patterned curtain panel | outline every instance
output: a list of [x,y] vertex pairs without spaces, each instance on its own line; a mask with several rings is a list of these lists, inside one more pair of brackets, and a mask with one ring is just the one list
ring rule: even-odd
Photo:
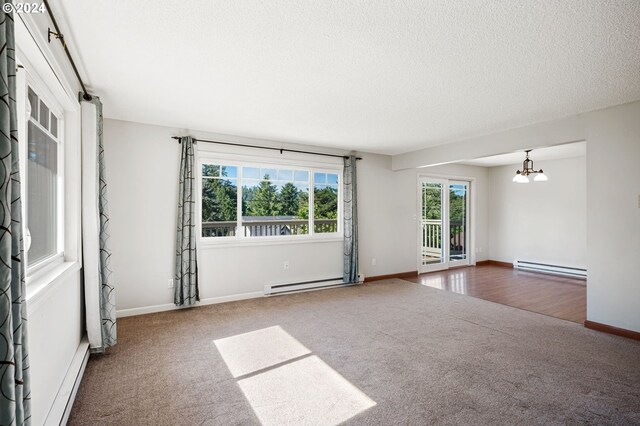
[[180,139],[181,149],[181,160],[179,182],[176,253],[175,272],[175,285],[174,304],[179,305],[194,305],[199,299],[196,241],[195,196],[194,192],[195,184],[195,163],[194,140],[190,137],[184,137]]
[[101,352],[117,343],[115,296],[113,276],[110,266],[111,253],[110,249],[109,218],[107,208],[107,190],[105,160],[103,144],[103,126],[102,103],[98,97],[94,96],[91,101],[82,101],[83,147],[83,249],[85,284],[85,299],[88,336],[92,352]]
[[343,281],[346,283],[358,283],[358,232],[357,227],[358,223],[357,214],[357,193],[356,170],[356,158],[353,154],[344,159],[344,183],[343,192],[344,238]]
[[[19,170],[16,98],[16,72],[14,27],[13,14],[3,12],[1,16],[0,29],[0,104],[0,287],[0,425],[30,425],[30,391],[27,337],[25,288],[24,275],[20,178]],[[2,5],[10,2],[2,0]]]

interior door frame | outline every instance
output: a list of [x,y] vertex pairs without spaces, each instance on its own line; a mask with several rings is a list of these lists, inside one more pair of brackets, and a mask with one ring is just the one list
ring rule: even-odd
[[[417,239],[416,252],[417,270],[419,274],[424,273],[438,271],[456,267],[475,266],[476,262],[476,179],[475,177],[442,174],[422,173],[418,173],[416,181],[416,231]],[[468,228],[470,231],[468,237],[468,263],[461,263],[450,265],[449,254],[449,244],[446,245],[446,255],[442,263],[435,264],[425,270],[422,264],[422,225],[421,221],[422,213],[422,187],[421,183],[425,179],[468,182],[469,186],[469,209],[468,216],[469,224]],[[448,224],[449,207],[447,202],[444,208],[444,212],[447,216],[447,222]],[[442,189],[447,191],[446,198],[448,202],[448,181],[447,186]]]

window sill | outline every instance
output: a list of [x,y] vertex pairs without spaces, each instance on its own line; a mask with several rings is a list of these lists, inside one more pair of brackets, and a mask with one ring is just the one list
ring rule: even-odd
[[220,248],[240,247],[263,246],[288,245],[305,244],[335,242],[343,242],[344,238],[342,234],[338,235],[324,236],[315,235],[307,238],[303,237],[288,238],[286,237],[269,237],[239,238],[217,237],[201,238],[199,241],[199,248],[204,250]]
[[41,274],[39,274],[34,278],[26,278],[26,297],[28,312],[30,313],[45,300],[54,288],[67,276],[80,270],[80,263],[75,261],[68,261],[60,264]]

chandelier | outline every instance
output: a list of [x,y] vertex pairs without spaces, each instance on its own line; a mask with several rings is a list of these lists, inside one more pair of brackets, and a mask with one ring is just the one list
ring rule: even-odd
[[516,174],[513,179],[513,182],[520,183],[528,183],[529,181],[528,175],[535,175],[534,181],[547,181],[548,177],[544,174],[542,169],[536,171],[533,167],[533,161],[529,157],[529,153],[532,150],[525,150],[526,156],[525,160],[523,162],[523,170],[517,170]]

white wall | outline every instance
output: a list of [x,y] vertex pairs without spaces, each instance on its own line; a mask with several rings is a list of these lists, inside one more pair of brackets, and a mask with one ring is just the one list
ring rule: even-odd
[[491,182],[490,249],[490,259],[506,262],[517,260],[525,260],[564,266],[587,268],[586,184],[586,157],[580,157],[548,161],[536,161],[535,168],[542,168],[549,177],[548,182],[532,182],[528,184],[517,184],[512,182],[515,171],[521,164],[489,168]]
[[[109,190],[109,204],[113,254],[112,259],[115,276],[117,308],[121,315],[173,308],[173,290],[167,287],[168,279],[173,278],[178,173],[180,157],[179,144],[170,136],[186,134],[183,130],[107,119],[104,123],[104,134]],[[231,296],[261,296],[265,284],[342,277],[342,241],[310,242],[224,246],[198,245],[200,299],[224,299]],[[200,138],[269,145],[274,146],[275,142],[248,140],[234,137],[190,132]],[[289,269],[285,271],[283,265],[284,260],[289,260]],[[257,151],[256,155],[269,156],[269,152]],[[219,150],[228,152],[232,149],[219,146]],[[156,307],[144,310],[137,308]]]
[[416,151],[393,156],[392,163],[393,170],[400,170],[474,159],[501,154],[561,144],[581,141],[585,139],[585,128],[582,114],[555,120],[526,126],[436,146]]
[[587,223],[588,253],[587,316],[590,320],[640,332],[640,166],[640,101],[592,113],[586,117],[587,145]]
[[[173,308],[173,290],[167,288],[167,282],[173,275],[174,246],[179,158],[179,145],[169,137],[186,133],[178,129],[107,119],[104,124],[113,254],[112,259],[115,274],[117,305],[121,315],[133,314]],[[417,174],[427,170],[412,170],[399,173],[391,171],[391,157],[372,154],[358,154],[365,158],[357,164],[358,185],[360,272],[370,276],[415,271],[417,267]],[[246,246],[215,246],[199,245],[200,294],[202,299],[225,300],[229,297],[261,296],[265,284],[329,278],[342,276],[342,241],[307,243],[265,244]],[[479,258],[484,259],[488,250],[488,174],[486,168],[452,165],[429,169],[430,173],[477,177],[479,199],[484,200],[478,206],[478,242],[485,250]],[[281,146],[273,142],[248,140],[228,136],[199,134],[203,138]],[[291,267],[286,272],[282,266],[286,259]],[[211,147],[201,149],[229,150],[221,146]],[[258,151],[259,155],[268,156],[268,152]],[[372,265],[371,259],[376,258],[376,266]]]
[[[368,277],[416,270],[414,262],[410,262],[414,256],[411,245],[407,245],[404,237],[407,231],[411,229],[415,222],[411,199],[405,200],[396,190],[398,183],[398,175],[391,170],[391,157],[373,154],[360,154],[364,160],[357,163],[358,185],[359,254],[360,270]],[[376,258],[376,266],[372,265],[372,258]]]
[[[113,252],[112,261],[116,276],[117,304],[120,315],[132,314],[172,308],[173,290],[167,288],[167,282],[173,275],[174,246],[179,158],[179,145],[169,137],[186,132],[177,129],[106,119],[104,128]],[[417,270],[417,173],[448,174],[454,176],[476,177],[480,202],[478,206],[478,245],[485,248],[478,258],[483,260],[488,252],[488,203],[489,179],[485,168],[455,165],[438,167],[428,170],[412,170],[399,173],[391,171],[391,157],[365,153],[357,166],[358,185],[360,270],[366,277]],[[261,295],[265,284],[339,277],[342,273],[342,241],[274,244],[243,246],[216,246],[199,245],[200,290],[202,299],[224,300],[229,297]],[[201,138],[277,145],[268,141],[251,141],[227,136],[200,134]],[[200,149],[215,149],[225,151],[224,147],[204,146]],[[286,272],[282,266],[286,259],[291,268]],[[270,155],[262,150],[259,155]],[[377,265],[371,265],[374,257]]]
[[[68,372],[73,375],[78,373],[68,371],[81,339],[84,333],[83,322],[83,304],[80,287],[81,283],[79,269],[71,272],[48,284],[51,288],[40,298],[31,298],[27,304],[28,316],[28,339],[30,363],[32,425],[39,425],[44,424],[55,401],[62,384]],[[48,419],[51,421],[59,423],[60,419]]]
[[588,271],[587,294],[587,319],[594,321],[635,331],[640,331],[640,246],[640,209],[637,204],[640,191],[640,168],[636,166],[640,158],[640,101],[539,124],[532,125],[393,157],[392,168],[397,170],[483,157],[530,148],[549,146],[587,140],[587,267]]
[[[367,276],[374,276],[417,271],[418,202],[417,191],[418,174],[475,178],[477,203],[475,207],[477,236],[476,247],[483,250],[477,253],[477,260],[486,260],[488,253],[488,221],[489,177],[487,168],[461,165],[449,165],[395,172],[391,170],[391,157],[382,155],[368,154],[359,154],[365,159],[358,163],[359,250],[360,269]],[[375,257],[376,265],[371,264]]]
[[[488,155],[518,150],[525,147],[522,141],[538,140],[539,146],[587,140],[587,219],[588,319],[633,330],[640,330],[640,310],[636,309],[640,297],[639,272],[639,250],[638,167],[640,102],[620,106],[480,138],[482,149],[474,148],[478,155]],[[105,120],[105,139],[108,164],[117,165],[109,168],[115,270],[118,283],[118,305],[120,310],[154,305],[171,306],[172,291],[166,288],[167,279],[172,276],[174,212],[179,148],[168,137],[182,133],[175,129]],[[508,249],[499,244],[494,248],[489,240],[490,194],[496,192],[488,169],[454,164],[418,169],[414,168],[393,172],[394,160],[384,156],[364,154],[365,160],[358,164],[361,271],[369,276],[416,270],[416,177],[417,173],[477,177],[477,247],[484,250],[477,253],[477,261],[492,257],[509,262]],[[240,294],[257,295],[265,282],[283,282],[340,275],[342,246],[339,242],[291,245],[240,247],[229,249],[202,249],[200,255],[202,298],[213,298]],[[431,156],[428,149],[412,156],[402,155],[403,167],[433,164],[434,159],[445,163],[471,157],[469,140],[447,146],[446,150],[434,146],[437,155]],[[577,247],[565,262],[584,267]],[[280,266],[284,259],[291,261],[290,272],[281,271]],[[554,257],[554,263],[565,263],[559,252]],[[581,229],[580,221],[576,220],[571,224]],[[584,203],[576,192],[576,203]],[[253,262],[247,269],[246,258]],[[370,265],[375,256],[378,265]],[[530,184],[529,191],[538,190]]]

